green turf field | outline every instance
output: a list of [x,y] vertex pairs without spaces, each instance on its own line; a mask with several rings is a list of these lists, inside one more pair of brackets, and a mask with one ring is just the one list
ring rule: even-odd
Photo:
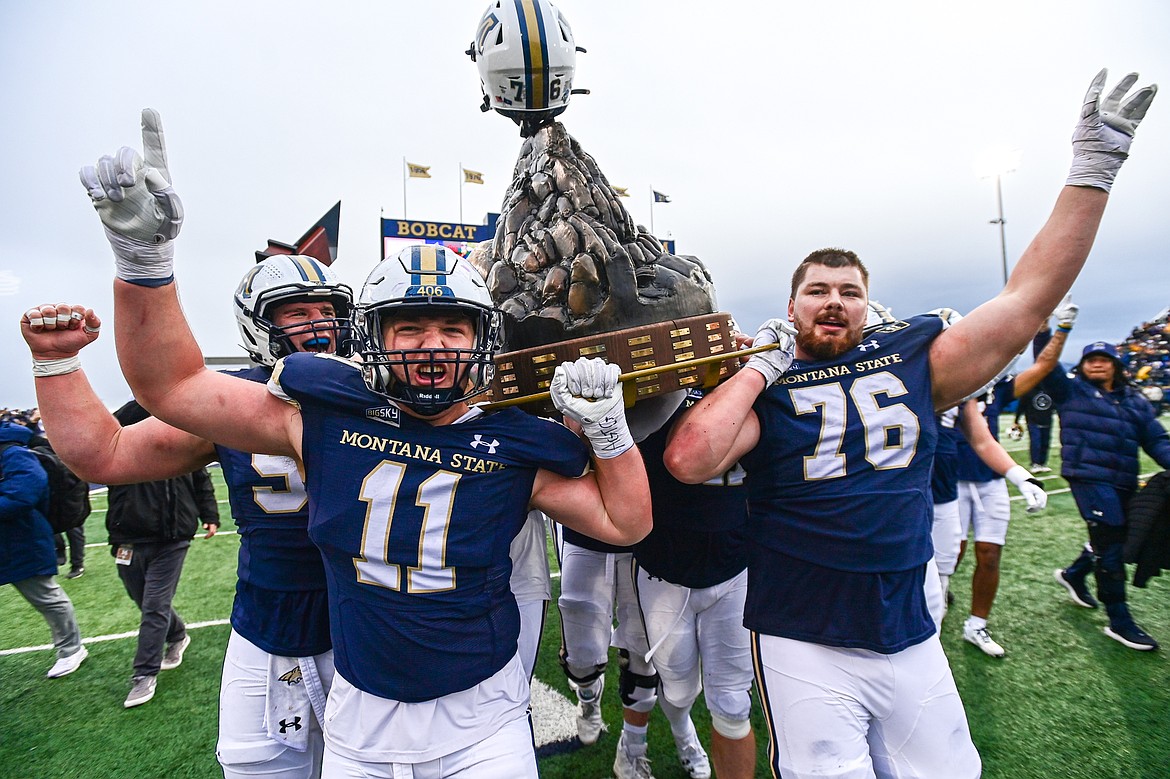
[[[1052,578],[1052,570],[1071,562],[1086,534],[1063,481],[1053,476],[1043,481],[1052,496],[1046,513],[1025,516],[1019,499],[1013,501],[1013,522],[1003,557],[1001,587],[989,626],[1009,654],[1002,660],[991,659],[961,640],[961,624],[969,594],[971,562],[965,560],[952,582],[957,604],[944,623],[943,639],[984,764],[984,776],[999,779],[1066,777],[1073,779],[1167,779],[1170,768],[1170,579],[1156,578],[1147,590],[1130,589],[1130,604],[1139,622],[1168,649],[1145,654],[1126,649],[1103,635],[1104,613],[1075,607]],[[192,643],[181,668],[161,673],[156,698],[142,707],[123,710],[135,643],[131,635],[137,626],[137,612],[118,581],[107,546],[89,549],[84,577],[61,581],[74,603],[84,637],[108,639],[87,644],[92,655],[74,675],[56,681],[43,678],[54,657],[51,649],[17,652],[11,650],[50,643],[44,620],[10,587],[0,587],[0,778],[21,779],[112,777],[221,777],[214,756],[218,684],[235,577],[236,535],[223,532],[212,540],[194,539],[175,604],[189,624],[213,623],[191,629]],[[611,662],[604,715],[609,731],[592,747],[541,759],[541,774],[548,779],[592,779],[609,776],[621,717],[616,695],[616,662]],[[651,721],[650,754],[657,779],[683,778],[665,720],[656,709]],[[555,609],[550,609],[536,675],[552,688],[569,694],[555,657],[560,628]],[[104,541],[104,495],[86,526],[90,543]],[[766,735],[758,708],[755,717],[760,755],[757,777],[767,777]],[[700,704],[694,716],[704,743],[709,745],[709,722]],[[1018,461],[1027,465],[1026,441],[1006,443]],[[225,532],[233,529],[224,502]],[[1152,462],[1144,460],[1143,473],[1155,471]]]

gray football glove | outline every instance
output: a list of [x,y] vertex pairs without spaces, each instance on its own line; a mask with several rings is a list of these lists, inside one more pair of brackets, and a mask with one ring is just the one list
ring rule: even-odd
[[1137,126],[1144,117],[1157,91],[1157,85],[1150,85],[1139,90],[1122,105],[1122,100],[1138,78],[1138,73],[1131,73],[1124,77],[1105,98],[1101,99],[1108,70],[1102,69],[1093,80],[1085,97],[1080,116],[1072,138],[1074,156],[1067,185],[1094,187],[1108,192],[1116,175],[1127,156]]
[[555,369],[550,386],[551,401],[559,412],[580,424],[594,451],[595,456],[601,459],[617,457],[635,445],[627,423],[619,367],[598,358],[581,358],[575,361],[563,363]]
[[760,326],[752,342],[752,348],[774,343],[778,345],[776,349],[755,354],[750,357],[744,367],[753,369],[763,375],[767,386],[771,386],[776,380],[788,370],[794,358],[796,329],[789,323],[776,317],[766,321]]
[[114,156],[102,156],[95,166],[81,167],[80,178],[102,222],[116,259],[116,275],[123,280],[148,286],[160,286],[173,280],[173,240],[179,233],[183,220],[183,205],[171,185],[161,120],[157,111],[147,108],[141,113],[144,159],[131,147],[121,147]]

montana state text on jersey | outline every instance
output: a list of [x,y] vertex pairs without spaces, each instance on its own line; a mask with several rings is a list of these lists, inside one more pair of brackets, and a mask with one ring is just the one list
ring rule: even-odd
[[470,688],[493,675],[516,655],[520,618],[510,587],[509,544],[525,521],[536,472],[542,468],[566,477],[582,476],[589,462],[580,438],[561,425],[514,409],[485,414],[475,409],[457,424],[434,426],[407,415],[366,415],[368,409],[387,408],[386,398],[368,390],[359,366],[339,358],[296,353],[284,359],[272,376],[276,389],[301,407],[306,484],[310,499],[309,533],[325,559],[337,671],[354,686],[379,697],[408,702],[429,700]]
[[744,625],[757,632],[829,645],[892,653],[922,641],[934,632],[923,594],[924,568],[932,553],[930,471],[937,434],[931,397],[929,346],[944,326],[938,316],[922,316],[887,326],[866,336],[857,347],[834,359],[811,363],[796,360],[785,375],[757,398],[754,407],[760,426],[759,444],[740,460],[748,473],[750,546],[749,589]]

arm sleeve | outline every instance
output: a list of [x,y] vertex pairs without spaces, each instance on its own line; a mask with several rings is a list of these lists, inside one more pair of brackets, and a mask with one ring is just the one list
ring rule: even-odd
[[1069,398],[1070,391],[1070,385],[1073,380],[1068,377],[1065,367],[1058,363],[1056,367],[1044,377],[1040,385],[1053,399],[1057,406]]
[[200,468],[192,473],[193,483],[197,506],[200,519],[205,523],[220,525],[220,520],[218,506],[213,482],[206,468]]

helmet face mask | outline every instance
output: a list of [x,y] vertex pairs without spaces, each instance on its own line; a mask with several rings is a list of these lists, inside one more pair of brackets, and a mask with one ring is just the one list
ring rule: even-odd
[[477,64],[486,110],[493,109],[517,121],[547,121],[564,111],[569,102],[575,70],[576,47],[571,28],[558,9],[546,0],[497,0],[488,7],[481,19],[469,53]]
[[[275,255],[267,258],[248,271],[240,283],[234,297],[235,315],[245,348],[253,362],[271,367],[281,358],[298,351],[335,352],[344,356],[353,349],[353,296],[350,288],[339,281],[333,271],[310,257],[298,255]],[[275,323],[276,309],[282,304],[301,302],[333,305],[334,316],[293,322],[282,326]],[[293,338],[311,333],[299,349]]]
[[[466,259],[440,245],[426,244],[408,247],[377,265],[361,289],[359,321],[362,332],[363,373],[368,387],[423,417],[431,417],[488,390],[494,375],[494,355],[501,348],[503,335],[502,314],[492,304],[481,276]],[[418,343],[401,348],[398,337],[392,345],[385,342],[388,331],[392,336],[396,322],[405,321],[422,325],[434,324],[433,320],[467,320],[471,338],[453,338],[437,347]]]

